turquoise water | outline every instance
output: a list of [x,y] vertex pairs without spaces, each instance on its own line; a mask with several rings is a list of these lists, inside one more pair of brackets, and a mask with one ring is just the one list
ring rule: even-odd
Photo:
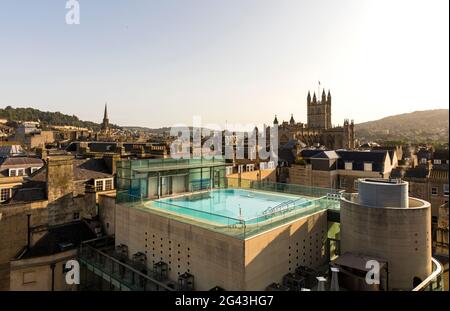
[[154,201],[152,205],[162,209],[213,222],[217,222],[223,224],[234,224],[239,223],[241,219],[248,223],[255,223],[266,219],[289,209],[308,206],[311,201],[309,198],[293,195],[264,193],[256,191],[237,189],[221,189],[206,192],[171,198],[166,198]]

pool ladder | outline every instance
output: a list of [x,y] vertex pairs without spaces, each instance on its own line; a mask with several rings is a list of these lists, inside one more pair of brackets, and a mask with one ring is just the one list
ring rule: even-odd
[[296,202],[302,200],[300,197],[299,199],[295,199],[284,202],[281,203],[273,207],[270,207],[263,211],[262,214],[263,215],[267,215],[277,211],[281,211],[288,210],[288,208],[284,209],[283,208],[283,207],[287,207],[291,204]]

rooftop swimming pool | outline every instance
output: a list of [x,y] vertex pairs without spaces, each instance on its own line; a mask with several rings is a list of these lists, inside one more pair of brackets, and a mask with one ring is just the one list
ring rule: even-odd
[[296,210],[309,208],[316,198],[282,193],[283,194],[254,190],[232,189],[216,189],[213,190],[167,198],[160,199],[150,202],[152,208],[160,209],[164,211],[178,214],[192,218],[223,225],[232,225],[241,223],[250,224],[254,224]]

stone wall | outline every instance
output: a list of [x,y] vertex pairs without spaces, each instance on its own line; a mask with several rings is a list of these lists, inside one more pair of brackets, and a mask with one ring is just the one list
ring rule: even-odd
[[[77,250],[73,249],[68,251],[52,255],[34,258],[15,260],[11,262],[10,287],[10,290],[15,291],[52,291],[52,281],[53,283],[53,289],[57,291],[77,290],[77,285],[68,285],[65,281],[65,275],[63,271],[64,266],[67,261],[76,257]],[[51,264],[54,264],[54,270],[53,281],[52,278],[52,271]]]
[[292,165],[289,169],[289,183],[322,188],[335,188],[338,186],[337,181],[337,171],[335,170],[326,171],[312,170],[312,166],[310,163],[305,165]]
[[[47,202],[45,201],[23,204],[17,204],[0,207],[0,290],[9,290],[9,263],[11,259],[18,255],[19,252],[26,247],[28,239],[28,222],[27,215],[30,214],[30,227],[34,228],[44,226],[48,223],[48,217]],[[31,242],[35,242],[37,239],[34,233],[31,237]]]
[[197,290],[208,290],[218,285],[227,290],[263,290],[273,282],[281,282],[284,275],[295,270],[296,266],[303,265],[313,267],[319,266],[327,262],[325,243],[327,236],[327,221],[326,212],[320,212],[272,229],[245,240],[240,239],[189,223],[139,209],[117,204],[116,209],[116,244],[124,244],[128,246],[130,258],[135,252],[144,252],[147,256],[147,263],[150,268],[155,262],[164,261],[169,265],[169,277],[176,282],[179,274],[188,272],[194,275]]

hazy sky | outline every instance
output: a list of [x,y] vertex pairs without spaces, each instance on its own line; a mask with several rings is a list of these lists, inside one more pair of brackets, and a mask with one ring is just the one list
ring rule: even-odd
[[76,115],[85,120],[101,121],[104,103],[108,101],[110,122],[122,125],[137,125],[155,127],[177,123],[192,124],[192,115],[200,115],[204,123],[271,123],[275,114],[281,119],[288,120],[292,112],[296,120],[306,122],[306,97],[308,89],[317,91],[317,81],[331,91],[333,99],[333,124],[341,124],[344,118],[353,118],[357,123],[399,113],[438,108],[449,108],[449,1],[349,0],[290,1],[269,0],[81,0],[81,25],[65,25],[65,0],[1,0],[0,5],[0,106],[29,107]]

